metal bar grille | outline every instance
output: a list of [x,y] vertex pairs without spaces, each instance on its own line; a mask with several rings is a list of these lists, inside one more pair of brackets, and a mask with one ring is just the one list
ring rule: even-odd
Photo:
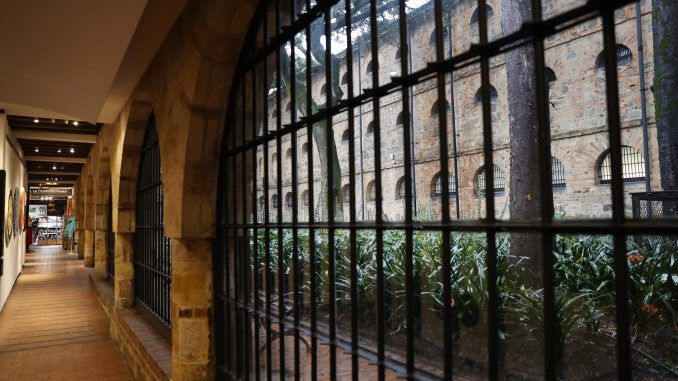
[[[263,1],[252,24],[239,65],[229,107],[220,167],[218,222],[214,257],[215,279],[217,376],[221,379],[337,379],[349,374],[352,379],[386,379],[395,376],[407,379],[452,379],[463,365],[457,362],[455,341],[459,323],[456,282],[467,274],[459,273],[452,261],[452,242],[458,233],[480,233],[485,250],[487,289],[485,348],[487,359],[480,378],[503,379],[505,343],[498,333],[506,327],[503,290],[498,286],[503,276],[500,236],[506,233],[531,233],[540,239],[543,331],[538,329],[544,354],[541,371],[546,379],[557,379],[561,367],[553,247],[558,234],[605,234],[613,237],[617,341],[616,374],[622,380],[631,372],[625,241],[630,234],[671,234],[677,225],[625,220],[623,182],[644,177],[642,156],[621,145],[616,63],[631,54],[616,54],[613,11],[633,1],[590,1],[543,20],[541,0],[532,0],[532,21],[515,32],[490,40],[489,25],[495,11],[481,0],[469,23],[479,42],[459,54],[454,52],[446,11],[455,1],[431,0],[433,33],[423,40],[435,48],[435,57],[421,69],[413,70],[408,19],[413,17],[406,0],[357,2],[339,0],[283,2]],[[612,184],[613,219],[554,221],[553,189],[566,187],[564,163],[552,156],[549,111],[549,84],[556,80],[554,72],[546,67],[544,39],[597,18],[602,19],[610,151],[600,163],[599,182]],[[534,49],[540,185],[538,191],[542,200],[537,221],[503,220],[495,214],[506,183],[495,144],[494,108],[501,103],[500,81],[490,85],[491,59],[513,49],[529,45]],[[420,232],[440,233],[439,268],[431,276],[439,283],[442,359],[436,368],[425,364],[419,336],[422,271],[414,255]],[[454,74],[476,65],[481,88],[469,97],[471,105],[478,104],[482,127],[479,171],[462,180],[455,135],[455,106]],[[436,120],[431,132],[437,167],[428,196],[437,196],[438,220],[418,219],[416,203],[417,136],[413,135],[414,87],[432,82],[434,94],[425,108],[426,120]],[[400,72],[385,80],[380,25],[384,4],[392,4],[390,17],[397,18],[396,54]],[[383,153],[391,147],[384,139],[390,126],[382,106],[393,99],[395,122],[402,147],[402,173],[390,184],[385,175],[390,159]],[[387,240],[395,233],[403,235],[402,290],[391,290],[392,248]],[[483,215],[473,220],[460,219],[459,206],[465,180],[484,207]],[[394,348],[391,319],[394,298],[402,298],[402,347]],[[392,221],[385,217],[391,200],[403,205],[403,220]],[[345,74],[337,73],[340,62],[331,52],[336,43],[345,43]],[[370,158],[367,186],[357,179],[363,156]],[[371,238],[369,271],[362,268],[364,237]],[[365,296],[359,278],[372,271],[370,301]],[[361,315],[362,303],[375,303],[371,320]],[[355,124],[369,123],[358,147]],[[350,27],[357,19],[365,22],[358,33]],[[361,62],[368,62],[365,79],[360,77]],[[332,176],[338,168],[345,172],[340,180]],[[340,163],[333,163],[332,151],[337,149]],[[331,38],[339,29],[344,40]],[[323,55],[312,51],[322,45]]]
[[[645,180],[645,165],[643,156],[635,148],[628,146],[621,146],[622,164],[622,176],[624,182],[640,182]],[[610,154],[608,151],[605,155],[600,165],[599,172],[599,182],[602,184],[610,184],[612,181]]]
[[109,280],[115,279],[115,233],[113,232],[112,211],[112,189],[109,185],[109,197],[107,209],[107,234],[106,238],[107,254],[107,272]]
[[135,270],[135,301],[144,316],[150,318],[151,322],[155,323],[160,332],[169,340],[169,332],[171,325],[171,241],[163,235],[163,196],[162,175],[159,142],[153,113],[149,118],[140,159],[136,198],[136,225],[134,238],[135,246],[134,264]]

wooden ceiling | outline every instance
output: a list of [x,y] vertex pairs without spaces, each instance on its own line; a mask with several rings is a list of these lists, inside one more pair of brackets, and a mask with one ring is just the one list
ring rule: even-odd
[[41,181],[43,186],[69,186],[77,179],[77,175],[82,169],[84,163],[102,126],[101,124],[94,124],[78,121],[27,117],[23,116],[8,115],[8,124],[17,137],[18,142],[23,150],[30,182],[32,186],[39,185]]

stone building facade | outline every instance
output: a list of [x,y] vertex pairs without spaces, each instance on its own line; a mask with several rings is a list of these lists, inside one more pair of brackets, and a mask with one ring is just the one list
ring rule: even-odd
[[[603,167],[609,144],[608,137],[604,71],[601,66],[602,36],[600,19],[595,19],[573,28],[567,29],[546,40],[545,54],[550,93],[550,111],[554,185],[553,200],[557,216],[564,218],[606,218],[611,216],[611,195]],[[404,157],[400,92],[381,98],[381,136],[375,138],[370,128],[374,113],[370,103],[355,109],[355,137],[348,136],[348,112],[333,117],[332,127],[342,175],[341,186],[344,214],[348,214],[348,197],[343,198],[349,187],[348,164],[348,138],[355,140],[356,196],[357,219],[374,220],[374,201],[370,194],[374,178],[374,138],[381,140],[381,163],[384,218],[391,220],[404,219],[404,167]],[[646,191],[644,177],[649,175],[652,190],[659,190],[659,172],[653,97],[649,84],[640,89],[636,8],[630,5],[616,14],[620,106],[622,125],[622,141],[625,147],[625,190],[626,212],[631,215],[631,193]],[[462,219],[475,219],[484,216],[482,192],[483,163],[482,102],[480,98],[480,69],[478,64],[471,64],[455,72],[452,79],[446,78],[448,143],[451,184],[450,215]],[[301,219],[308,218],[307,146],[313,148],[315,209],[322,209],[323,171],[320,167],[317,142],[307,142],[306,130],[302,129],[297,135],[298,195],[293,194],[291,179],[291,134],[284,135],[279,153],[274,139],[268,145],[268,162],[264,164],[264,148],[259,146],[257,192],[260,218],[264,199],[268,200],[271,221],[275,221],[279,199],[284,221],[291,221],[292,197],[297,197]],[[411,128],[413,160],[413,190],[419,219],[439,218],[441,205],[436,184],[440,169],[437,106],[437,83],[435,79],[412,86]],[[506,67],[502,55],[491,60],[493,146],[495,167],[496,196],[496,217],[509,219],[508,200],[510,177],[509,123]],[[409,59],[413,72],[435,60],[435,42],[432,3],[412,11],[409,34],[410,44]],[[445,49],[449,57],[450,42],[455,55],[467,50],[477,39],[477,8],[475,2],[461,1],[452,9],[446,32]],[[379,30],[379,84],[387,83],[401,72],[396,24],[396,30]],[[371,87],[372,73],[370,46],[359,38],[354,47],[353,74],[355,94]],[[645,78],[653,78],[653,68],[650,2],[643,2],[641,21]],[[488,1],[489,40],[502,36],[500,1]],[[327,90],[324,70],[314,71],[311,91],[316,104],[324,104]],[[544,18],[552,17],[580,3],[572,0],[544,1]],[[649,174],[645,174],[641,92],[645,92],[648,132]],[[274,82],[267,103],[269,131],[276,131],[278,102]],[[283,87],[280,96],[282,127],[290,122],[291,98]],[[336,53],[341,63],[340,72],[342,90],[347,93],[346,52]],[[282,160],[282,188],[277,189],[276,159]],[[269,189],[265,197],[263,189],[264,177],[269,174]],[[456,156],[452,140],[453,130],[456,135]],[[316,219],[323,218],[323,212],[316,212]],[[459,170],[455,180],[454,167]]]

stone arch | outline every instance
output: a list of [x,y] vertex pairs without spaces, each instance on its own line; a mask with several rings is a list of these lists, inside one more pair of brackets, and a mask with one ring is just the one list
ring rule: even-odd
[[240,47],[244,42],[257,2],[207,0],[199,2],[189,2],[166,39],[172,40],[174,44],[164,44],[149,67],[148,74],[139,85],[139,90],[145,92],[154,106],[163,170],[163,182],[165,203],[164,218],[165,235],[172,238],[205,239],[213,237],[215,222],[218,161],[224,126],[224,118],[232,81],[240,53]]

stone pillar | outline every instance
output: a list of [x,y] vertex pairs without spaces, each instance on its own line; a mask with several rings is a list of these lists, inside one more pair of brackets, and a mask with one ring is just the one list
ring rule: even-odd
[[193,380],[214,380],[211,332],[212,298],[212,275],[211,264],[212,252],[211,241],[207,239],[173,239],[172,258],[172,377],[174,381]]
[[84,252],[84,265],[87,267],[94,267],[94,230],[90,229],[85,229]]
[[132,307],[134,300],[134,275],[133,256],[134,250],[132,233],[115,233],[115,275],[114,300],[116,308]]
[[76,248],[78,256],[78,259],[82,260],[85,256],[85,229],[78,229],[76,230],[77,236],[77,246]]
[[94,265],[96,278],[99,280],[107,280],[107,259],[106,236],[106,231],[100,230],[98,229],[94,231]]

